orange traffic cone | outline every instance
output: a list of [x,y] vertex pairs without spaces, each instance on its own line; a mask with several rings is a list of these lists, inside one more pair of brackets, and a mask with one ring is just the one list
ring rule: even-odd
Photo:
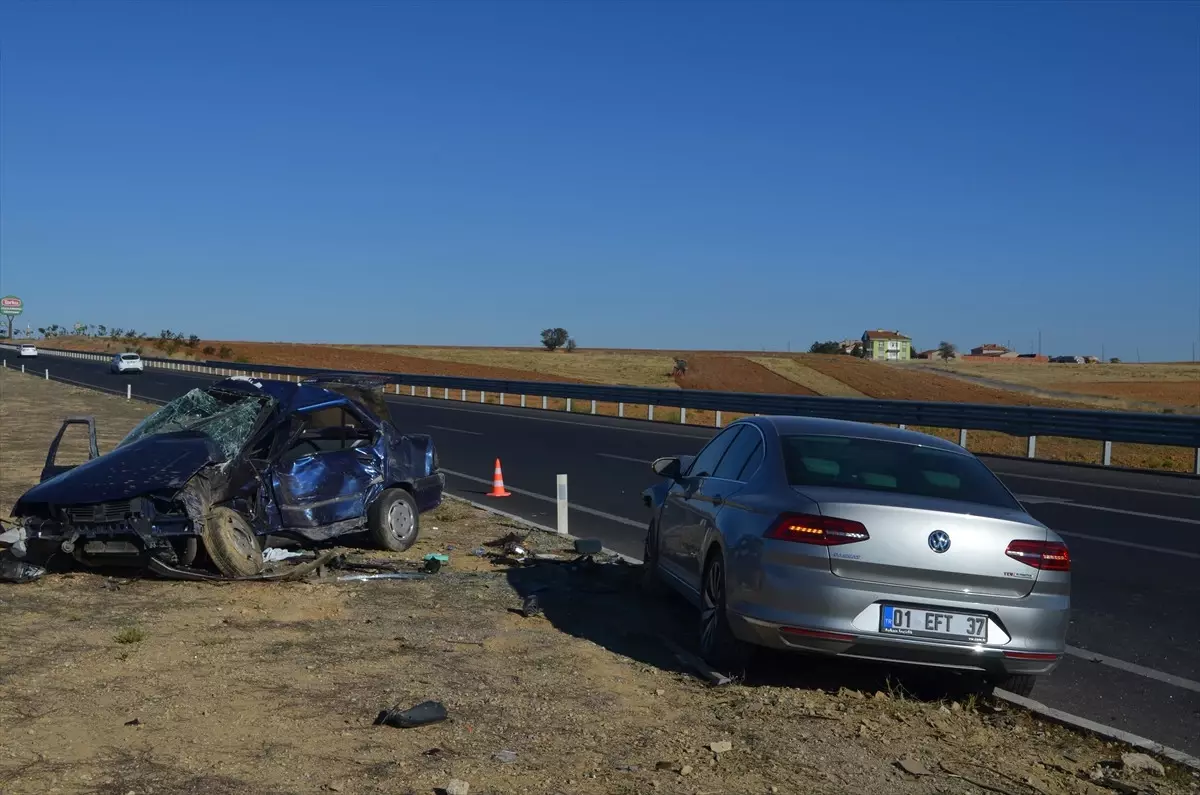
[[500,459],[498,457],[495,462],[492,491],[486,496],[493,497],[507,497],[512,495],[506,490],[504,485]]

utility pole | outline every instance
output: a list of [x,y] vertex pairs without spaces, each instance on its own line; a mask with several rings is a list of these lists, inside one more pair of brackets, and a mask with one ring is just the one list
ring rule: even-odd
[[1040,356],[1042,352],[1042,333],[1040,327],[1038,330],[1038,335],[1037,354]]
[[1105,353],[1105,346],[1103,342],[1102,344],[1102,348],[1101,363],[1103,363],[1107,362],[1106,354]]

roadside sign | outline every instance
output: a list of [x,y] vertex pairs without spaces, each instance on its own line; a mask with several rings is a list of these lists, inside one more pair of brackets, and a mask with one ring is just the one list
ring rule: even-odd
[[23,311],[23,300],[15,296],[10,295],[0,298],[0,315],[20,315]]

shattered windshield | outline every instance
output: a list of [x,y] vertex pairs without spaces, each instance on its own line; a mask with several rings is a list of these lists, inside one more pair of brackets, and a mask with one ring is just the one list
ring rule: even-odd
[[200,431],[217,444],[226,459],[233,458],[247,441],[254,427],[264,401],[263,397],[247,397],[230,401],[223,401],[199,389],[195,389],[171,401],[137,425],[118,446],[129,444],[145,437],[184,430]]

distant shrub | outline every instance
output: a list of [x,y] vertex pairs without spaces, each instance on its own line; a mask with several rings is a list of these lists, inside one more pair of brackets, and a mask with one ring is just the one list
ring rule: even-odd
[[235,361],[238,363],[247,364],[249,363],[249,359],[245,356],[238,356]]
[[577,346],[576,342],[573,337],[568,339],[565,344],[564,348],[566,352],[570,353],[576,350]]
[[226,345],[222,345],[219,350],[217,355],[220,359],[224,360],[228,360],[233,356],[233,352],[231,348]]
[[212,356],[216,353],[216,349],[211,345],[207,345],[202,349],[202,353],[207,356]]
[[123,628],[114,635],[114,640],[119,644],[130,644],[142,642],[146,637],[145,631],[138,627],[132,626],[128,626]]
[[541,342],[547,351],[554,351],[566,344],[569,339],[569,334],[566,329],[559,327],[543,329],[541,335]]
[[1109,361],[1113,364],[1117,364],[1121,363],[1121,359],[1116,357],[1112,357]]
[[674,360],[674,365],[672,375],[683,375],[687,373],[688,364],[686,360],[680,358]]

